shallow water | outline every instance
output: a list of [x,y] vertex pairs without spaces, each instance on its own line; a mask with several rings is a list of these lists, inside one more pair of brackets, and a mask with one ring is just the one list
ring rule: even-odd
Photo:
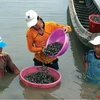
[[[70,40],[70,44],[68,49],[66,53],[63,55],[59,57],[59,62],[60,70],[59,70],[62,76],[62,78],[61,83],[56,86],[52,88],[46,89],[40,89],[27,87],[23,84],[21,83],[19,79],[19,75],[15,76],[11,74],[7,74],[1,81],[0,79],[0,99],[26,99],[24,100],[33,99],[47,99],[63,100],[68,99],[91,99],[96,98],[96,95],[100,96],[100,87],[99,85],[91,84],[83,80],[82,75],[83,72],[84,74],[84,70],[82,62],[82,58],[84,54],[87,50],[89,48],[84,47],[77,38],[75,34],[74,30],[69,34]],[[38,12],[38,13],[44,20],[45,21],[54,21],[58,23],[67,24],[71,25],[70,18],[68,11],[68,0],[27,0],[29,1],[23,0],[8,0],[10,1],[4,0],[0,1],[0,35],[7,44],[7,47],[4,48],[4,51],[8,52],[11,56],[14,62],[18,67],[21,71],[25,67],[33,65],[33,60],[32,62],[33,54],[34,53],[31,53],[27,50],[25,33],[27,28],[25,20],[24,15],[27,10],[33,9]]]

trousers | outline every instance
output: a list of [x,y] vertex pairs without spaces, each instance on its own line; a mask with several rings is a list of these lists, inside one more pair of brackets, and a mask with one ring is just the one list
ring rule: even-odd
[[38,59],[33,58],[34,64],[36,66],[43,66],[43,64],[46,66],[54,69],[57,70],[59,69],[58,62],[58,58],[52,62],[47,64],[44,63],[37,60]]

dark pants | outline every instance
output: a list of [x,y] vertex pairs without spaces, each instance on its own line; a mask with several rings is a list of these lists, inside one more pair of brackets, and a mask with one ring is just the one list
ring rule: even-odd
[[[44,65],[55,69],[58,70],[59,68],[58,63],[58,59],[54,60],[52,63],[44,64]],[[37,66],[43,66],[43,63],[34,58],[33,61],[34,61],[34,65]]]

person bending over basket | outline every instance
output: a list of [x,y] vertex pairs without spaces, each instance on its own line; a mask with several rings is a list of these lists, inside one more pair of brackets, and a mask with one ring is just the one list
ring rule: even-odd
[[19,70],[13,62],[9,55],[7,54],[9,53],[3,52],[3,49],[6,45],[6,43],[2,41],[2,39],[0,36],[0,78],[1,78],[7,73],[5,72],[9,72],[14,74],[18,74],[21,72]]
[[53,68],[57,70],[59,69],[58,63],[58,59],[57,57],[51,58],[50,57],[45,55],[44,53],[44,49],[46,45],[46,42],[51,33],[56,29],[61,28],[67,33],[67,32],[71,32],[71,27],[69,26],[65,26],[52,21],[53,22],[44,22],[42,18],[33,10],[30,10],[26,12],[25,15],[26,20],[28,28],[27,33],[26,31],[27,45],[30,52],[34,52],[35,54],[34,59],[33,57],[34,65],[37,66],[43,66],[43,65]]
[[100,36],[98,36],[93,39],[94,40],[89,41],[93,46],[94,50],[89,50],[86,54],[84,58],[84,66],[86,70],[86,80],[92,83],[99,83],[100,85]]

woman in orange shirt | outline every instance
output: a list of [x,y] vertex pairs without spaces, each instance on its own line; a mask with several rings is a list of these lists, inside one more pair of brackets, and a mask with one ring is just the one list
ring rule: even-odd
[[62,28],[66,31],[64,32],[71,32],[71,30],[70,26],[66,26],[59,24],[56,23],[52,21],[53,22],[44,22],[38,15],[34,10],[30,10],[26,12],[25,15],[26,20],[27,24],[28,28],[29,27],[26,34],[27,42],[28,49],[30,52],[34,52],[35,54],[33,61],[34,61],[34,65],[37,66],[43,66],[43,64],[46,66],[53,68],[57,70],[59,69],[58,63],[58,59],[57,57],[51,58],[50,57],[45,55],[43,51],[46,44],[46,42],[48,38],[53,31],[58,28]]

